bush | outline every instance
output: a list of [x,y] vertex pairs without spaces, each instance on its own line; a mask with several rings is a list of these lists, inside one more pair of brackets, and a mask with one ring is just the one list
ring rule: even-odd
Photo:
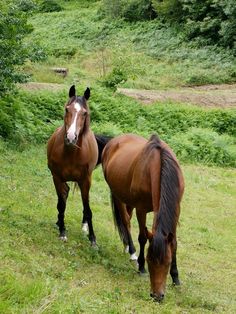
[[20,71],[20,66],[24,64],[25,60],[29,57],[30,52],[28,48],[24,45],[23,41],[24,37],[32,31],[32,26],[27,23],[27,15],[23,12],[21,12],[17,5],[14,2],[5,4],[5,1],[0,0],[0,54],[1,58],[0,63],[0,96],[8,92],[13,89],[16,83],[25,81],[28,76]]
[[178,136],[174,136],[169,142],[170,145],[175,152],[178,157],[183,161],[188,162],[192,162],[205,163],[209,165],[212,165],[236,167],[236,154],[235,143],[231,137],[225,136],[221,136],[211,130],[207,129],[193,128],[186,133],[178,134]]
[[8,96],[0,100],[1,111],[0,120],[0,136],[17,144],[28,143],[26,142],[40,143],[46,141],[54,130],[56,125],[62,124],[63,112],[63,106],[66,100],[65,93],[57,94],[51,94],[43,92],[35,94],[31,93],[20,92],[17,96]]
[[[191,162],[201,162],[213,165],[228,166],[236,167],[236,127],[235,123],[236,119],[236,110],[214,109],[209,110],[193,107],[169,104],[160,104],[149,106],[143,106],[134,100],[122,95],[114,94],[111,90],[97,86],[91,90],[90,104],[92,128],[96,133],[105,134],[115,136],[122,133],[134,133],[142,135],[149,139],[150,134],[156,133],[172,147],[180,160]],[[25,145],[29,142],[37,143],[46,142],[49,137],[56,128],[63,123],[63,118],[64,104],[67,99],[67,90],[59,93],[42,91],[35,93],[31,93],[21,92],[17,95],[13,97],[8,96],[0,100],[1,111],[0,120],[0,136],[7,140],[21,145]]]
[[144,20],[148,20],[152,19],[156,17],[156,15],[153,9],[151,0],[125,0],[127,1],[121,0],[103,0],[101,8],[99,14],[103,16],[103,17],[107,17],[111,19],[116,18],[122,18],[126,20],[126,21],[133,22]]
[[182,23],[185,34],[188,39],[201,38],[200,43],[201,45],[216,44],[231,48],[236,55],[236,46],[235,42],[236,30],[236,2],[233,0],[210,0],[206,1],[192,0],[153,0],[153,6],[158,16],[168,22],[175,23]]
[[19,0],[17,3],[18,8],[22,11],[25,12],[35,12],[37,9],[37,5],[35,1],[31,0]]
[[106,87],[116,90],[116,89],[118,85],[127,81],[127,76],[125,72],[121,69],[117,67],[115,67],[110,74],[109,74],[102,80],[102,84]]
[[59,5],[56,1],[52,0],[43,0],[39,5],[39,12],[59,12],[63,10],[62,6]]

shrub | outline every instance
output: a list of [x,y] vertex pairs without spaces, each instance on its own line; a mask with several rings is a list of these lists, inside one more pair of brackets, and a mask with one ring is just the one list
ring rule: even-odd
[[209,165],[227,166],[236,167],[236,151],[233,138],[226,136],[221,136],[211,130],[207,129],[193,128],[186,133],[182,133],[170,139],[169,143],[172,148],[181,160],[187,162],[194,162],[205,163]]
[[63,10],[62,6],[57,3],[56,1],[52,0],[42,0],[42,1],[39,5],[39,12],[59,12]]
[[32,12],[36,11],[37,7],[37,5],[35,1],[31,0],[19,0],[17,3],[18,8],[22,11],[25,12]]
[[127,1],[121,0],[103,0],[100,10],[99,14],[106,17],[110,18],[122,18],[126,20],[126,21],[133,22],[144,20],[148,20],[152,19],[156,17],[155,11],[153,9],[151,0],[125,0]]
[[20,11],[20,10],[14,2],[5,4],[4,1],[0,0],[0,54],[1,58],[0,63],[0,94],[4,94],[8,92],[13,89],[16,83],[25,81],[28,76],[20,71],[20,67],[25,61],[29,57],[29,52],[28,48],[24,45],[23,41],[24,37],[32,31],[32,26],[27,23],[27,15],[23,12]]
[[117,67],[114,67],[111,73],[108,74],[102,81],[103,85],[107,87],[112,89],[116,89],[118,85],[127,81],[127,76],[125,72],[121,69]]
[[[225,110],[221,109],[213,110],[170,104],[166,103],[149,106],[140,105],[138,102],[123,95],[115,94],[111,90],[97,86],[91,90],[90,104],[92,128],[96,133],[105,134],[115,136],[122,133],[134,133],[142,135],[149,139],[150,134],[156,133],[172,147],[180,160],[190,162],[201,162],[213,165],[228,166],[236,167],[236,142],[235,138],[236,132],[236,110]],[[0,100],[1,111],[0,120],[0,136],[14,143],[26,145],[29,142],[37,143],[46,142],[49,137],[56,128],[63,123],[63,118],[64,104],[67,99],[67,91],[63,91],[59,93],[42,91],[37,93],[21,92],[13,97],[8,96]]]

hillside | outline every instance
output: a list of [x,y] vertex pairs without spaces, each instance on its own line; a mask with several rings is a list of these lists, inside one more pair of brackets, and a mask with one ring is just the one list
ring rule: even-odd
[[[34,14],[30,20],[34,28],[33,32],[28,38],[29,45],[40,45],[41,49],[39,53],[45,59],[38,63],[29,63],[25,68],[27,72],[32,74],[32,80],[43,82],[69,83],[76,82],[92,86],[97,81],[117,80],[118,86],[145,89],[155,89],[188,85],[197,85],[235,82],[236,78],[235,74],[236,64],[235,59],[230,51],[214,46],[201,46],[193,42],[186,42],[181,34],[176,28],[168,26],[156,20],[131,23],[118,19],[110,20],[98,14],[102,1],[61,1],[64,10],[59,12]],[[63,66],[69,69],[69,75],[64,79],[49,70],[55,66]],[[119,68],[119,75],[113,71]]]

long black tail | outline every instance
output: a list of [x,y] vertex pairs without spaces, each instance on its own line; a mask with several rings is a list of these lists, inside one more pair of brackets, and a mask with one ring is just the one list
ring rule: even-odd
[[97,140],[98,150],[98,158],[96,166],[98,166],[101,162],[101,158],[103,150],[106,145],[113,137],[104,135],[99,135],[95,134],[96,142]]
[[156,223],[157,229],[150,247],[152,257],[158,259],[162,263],[164,258],[166,255],[167,241],[171,241],[171,238],[175,236],[176,232],[176,227],[178,219],[178,208],[180,200],[180,193],[179,170],[179,166],[176,161],[173,157],[169,150],[163,147],[160,140],[157,136],[153,135],[150,139],[150,146],[153,148],[160,149],[161,161],[161,176],[160,199],[159,211]]
[[125,226],[122,219],[119,207],[117,205],[116,200],[111,193],[111,201],[113,216],[114,219],[114,223],[118,230],[119,234],[120,237],[124,244],[127,245],[129,244],[129,239],[126,227]]

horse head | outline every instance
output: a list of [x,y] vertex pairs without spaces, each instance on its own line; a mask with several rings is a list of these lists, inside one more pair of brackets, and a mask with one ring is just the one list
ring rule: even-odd
[[87,103],[90,96],[90,90],[88,87],[85,91],[83,96],[77,96],[74,84],[69,91],[69,100],[65,106],[64,122],[65,130],[65,145],[76,145],[80,135],[85,134],[89,127],[90,121],[89,109]]
[[170,267],[172,259],[173,247],[173,234],[169,233],[167,236],[162,234],[158,232],[153,236],[153,235],[150,231],[146,230],[146,235],[150,243],[146,259],[147,260],[150,278],[151,287],[151,291],[150,296],[154,298],[155,301],[160,302],[164,299],[165,290],[167,277]]

